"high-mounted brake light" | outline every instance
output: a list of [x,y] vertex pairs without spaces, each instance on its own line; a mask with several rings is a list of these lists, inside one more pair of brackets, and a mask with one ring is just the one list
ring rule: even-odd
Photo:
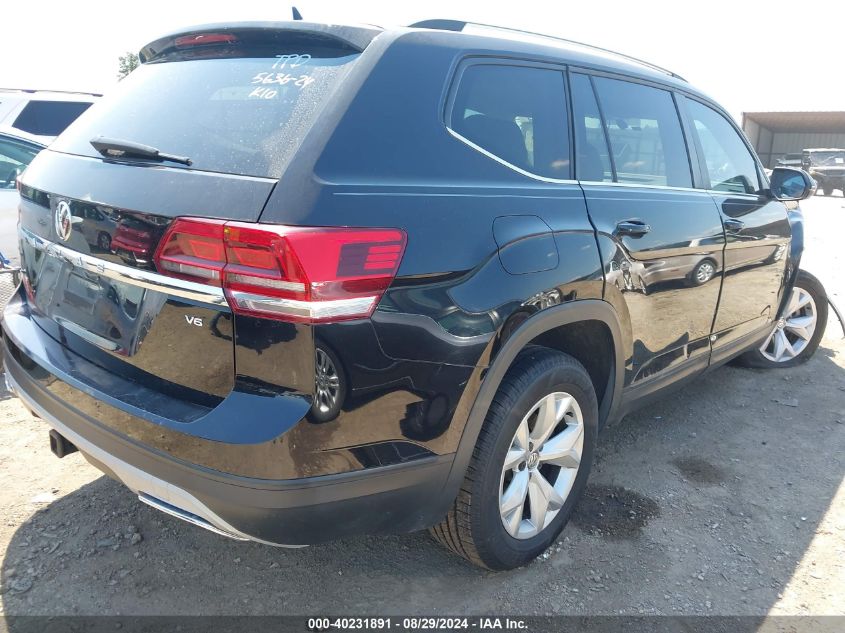
[[175,46],[178,48],[188,48],[216,44],[232,44],[238,41],[236,35],[221,33],[205,33],[203,34],[198,34],[182,36],[175,39]]
[[399,269],[406,242],[405,232],[397,229],[317,228],[254,224],[180,217],[171,224],[155,255],[156,268],[163,274],[223,288],[230,306],[237,313],[298,322],[326,322],[370,316]]

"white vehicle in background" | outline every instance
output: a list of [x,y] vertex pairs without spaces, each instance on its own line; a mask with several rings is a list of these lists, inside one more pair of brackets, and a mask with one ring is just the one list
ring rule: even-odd
[[91,93],[86,93],[0,88],[0,132],[6,133],[47,145],[97,100],[102,95]]
[[0,131],[0,267],[13,263],[17,263],[18,255],[16,222],[19,197],[16,185],[17,178],[40,151],[44,149],[45,145],[24,135],[14,135]]
[[0,88],[0,266],[18,263],[18,250],[16,240],[16,229],[18,198],[16,179],[34,157],[39,152],[93,104],[101,95],[92,93]]

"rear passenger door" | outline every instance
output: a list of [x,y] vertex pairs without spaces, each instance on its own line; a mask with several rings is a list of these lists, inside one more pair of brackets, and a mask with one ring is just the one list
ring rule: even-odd
[[722,221],[709,193],[695,189],[685,135],[672,92],[652,86],[603,76],[575,73],[570,74],[576,150],[576,175],[585,193],[588,211],[596,230],[605,273],[605,296],[630,324],[632,344],[626,369],[626,385],[634,387],[633,398],[642,387],[643,395],[658,385],[700,371],[709,363],[709,338],[719,296],[724,240]]
[[782,291],[791,232],[785,204],[771,197],[763,188],[756,160],[740,133],[724,114],[705,104],[691,98],[681,98],[682,109],[686,112],[699,159],[704,188],[708,189],[722,218],[726,231],[725,270],[718,312],[714,324],[713,360],[717,361],[744,346],[769,328],[777,313]]

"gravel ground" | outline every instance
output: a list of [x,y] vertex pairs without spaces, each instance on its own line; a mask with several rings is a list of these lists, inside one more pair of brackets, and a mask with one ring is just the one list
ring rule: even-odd
[[[0,568],[0,608],[4,614],[407,614],[661,614],[686,615],[845,614],[845,460],[845,343],[837,323],[831,320],[823,345],[812,361],[791,371],[757,371],[725,367],[662,401],[627,417],[603,432],[589,489],[558,543],[539,560],[523,569],[500,574],[480,571],[442,550],[424,533],[393,537],[360,538],[297,550],[283,550],[227,540],[147,508],[121,486],[101,475],[76,454],[59,461],[49,451],[45,424],[31,418],[17,400],[0,388]],[[845,308],[845,256],[834,236],[845,234],[845,199],[816,197],[805,204],[809,244],[804,267],[818,275]]]

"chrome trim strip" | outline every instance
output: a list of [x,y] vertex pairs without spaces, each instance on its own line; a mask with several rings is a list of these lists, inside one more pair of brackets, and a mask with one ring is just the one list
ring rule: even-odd
[[47,254],[67,262],[78,268],[110,279],[193,301],[219,306],[228,306],[223,289],[216,287],[162,275],[158,273],[138,269],[108,261],[78,252],[38,236],[22,226],[19,231],[22,238],[35,249],[43,251]]
[[320,319],[362,314],[371,310],[377,298],[372,296],[347,299],[320,301],[313,302],[263,296],[240,291],[231,291],[231,298],[241,309],[260,311],[311,319]]
[[39,416],[80,450],[108,468],[120,481],[139,496],[143,495],[165,503],[175,509],[194,516],[201,521],[187,519],[185,516],[152,504],[144,499],[140,499],[158,509],[199,526],[238,540],[247,540],[280,547],[298,548],[304,546],[273,543],[252,537],[236,529],[189,492],[136,467],[112,455],[72,430],[40,406],[22,390],[10,372],[6,371],[5,378],[10,390],[21,400],[28,409]]
[[165,502],[145,493],[140,493],[137,498],[145,504],[159,511],[215,533],[239,541],[248,541],[249,539],[239,535],[225,531],[215,526],[206,520],[199,516]]
[[708,190],[691,187],[681,187],[662,185],[656,185],[622,182],[597,181],[585,180],[581,180],[579,184],[587,185],[605,186],[623,188],[638,188],[665,191],[673,191],[697,193],[708,193]]
[[480,153],[513,170],[523,175],[539,181],[549,183],[578,185],[578,181],[570,179],[557,179],[541,176],[522,169],[502,159],[469,140],[446,125],[446,130],[454,137]]
[[[723,195],[727,192],[721,191],[708,190],[692,187],[682,187],[619,182],[597,181],[570,179],[557,179],[541,176],[522,169],[498,157],[459,134],[447,125],[446,130],[454,137],[480,153],[521,174],[538,181],[547,183],[576,185],[580,184],[608,186],[626,188],[636,188],[701,193],[717,193]],[[730,194],[734,195],[748,195],[753,196],[757,194]],[[336,194],[340,195],[352,195],[350,194]]]

